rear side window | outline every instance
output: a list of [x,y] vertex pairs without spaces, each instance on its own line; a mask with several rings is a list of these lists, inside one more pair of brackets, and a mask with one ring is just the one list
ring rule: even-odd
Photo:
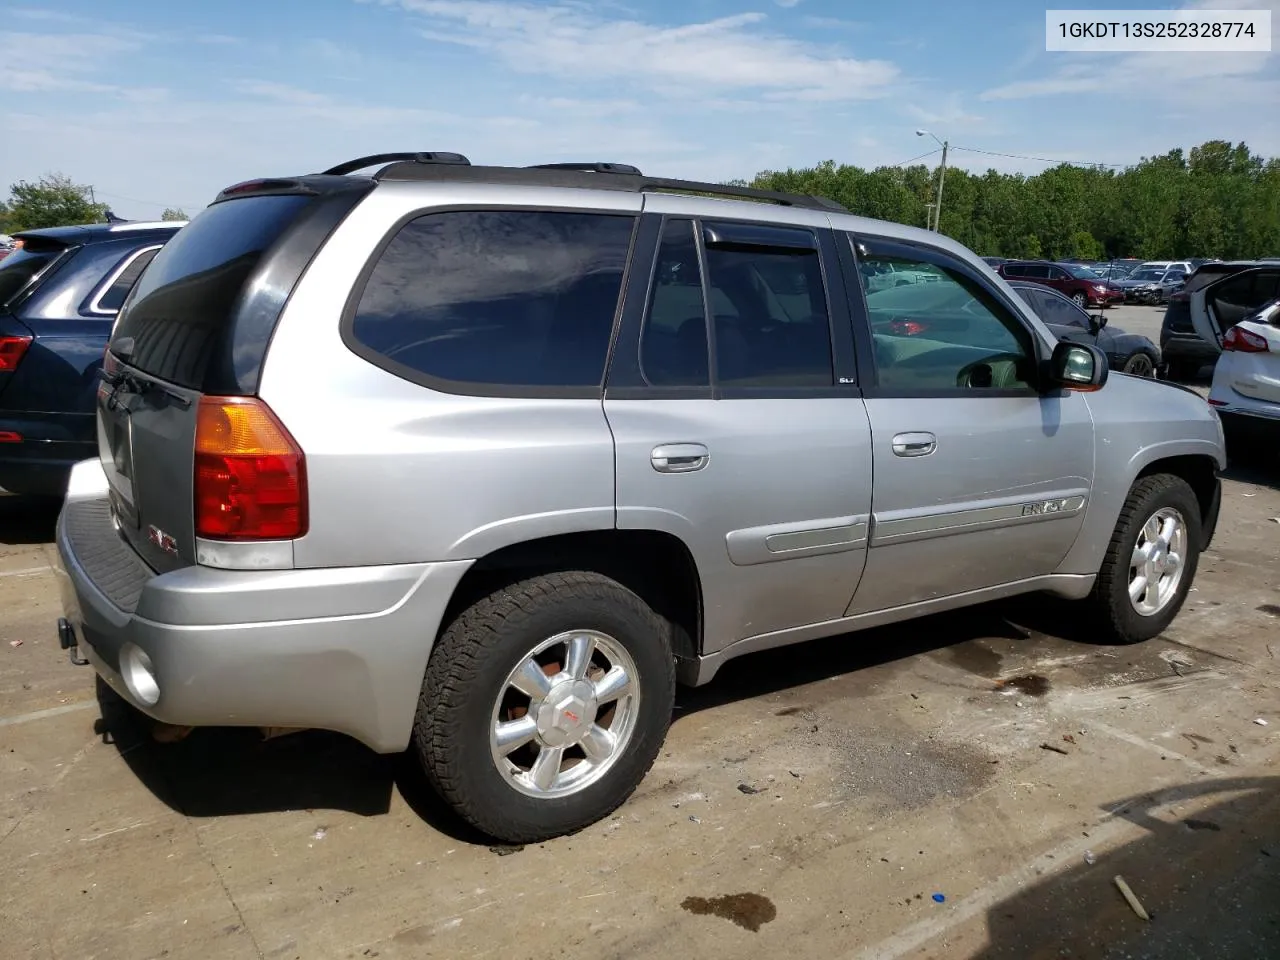
[[143,271],[155,256],[159,248],[136,251],[125,258],[123,268],[107,288],[94,302],[91,306],[95,313],[115,313],[120,309],[129,293]]
[[126,299],[112,337],[113,348],[124,338],[134,339],[130,364],[160,379],[199,390],[214,352],[214,343],[233,318],[234,310],[248,278],[264,254],[312,198],[302,195],[247,197],[218,203],[206,209],[170,239],[158,253]]
[[587,388],[601,385],[635,220],[634,216],[572,212],[495,210],[442,212],[424,215],[404,224],[375,263],[349,328],[360,353],[377,364],[387,360],[393,373],[430,386],[441,381],[491,388]]

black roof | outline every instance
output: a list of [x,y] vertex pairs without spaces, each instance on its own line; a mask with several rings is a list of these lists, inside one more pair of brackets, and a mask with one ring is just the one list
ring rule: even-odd
[[523,167],[493,166],[475,166],[461,154],[433,152],[379,154],[355,159],[330,168],[319,174],[248,182],[228,188],[218,195],[218,201],[249,192],[319,192],[334,178],[347,178],[359,170],[382,165],[371,177],[375,182],[396,181],[477,183],[610,190],[635,193],[670,192],[749,200],[833,213],[850,213],[845,207],[825,197],[770,191],[732,185],[647,176],[632,165],[608,162],[555,163]]

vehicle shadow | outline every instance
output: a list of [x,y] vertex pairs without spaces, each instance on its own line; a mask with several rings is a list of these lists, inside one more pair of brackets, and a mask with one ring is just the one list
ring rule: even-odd
[[[988,946],[972,956],[972,960],[1014,957],[1029,960],[1070,957],[1074,960],[1163,960],[1186,957],[1201,960],[1252,960],[1280,956],[1280,777],[1202,779],[1152,795],[1134,796],[1106,809],[1146,830],[1142,837],[1112,850],[1098,850],[1093,865],[1081,854],[1077,865],[1037,882],[990,908],[987,914]],[[1113,878],[1121,875],[1151,919],[1143,921],[1125,900]],[[1216,794],[1221,799],[1204,809],[1198,803]],[[1185,811],[1195,801],[1195,813]]]
[[29,545],[54,542],[58,514],[61,507],[61,500],[54,498],[39,498],[0,493],[0,545]]
[[983,640],[1041,643],[1047,638],[1062,643],[1093,648],[1111,645],[1081,611],[1080,604],[1044,594],[1030,594],[880,627],[752,654],[727,662],[709,685],[678,691],[677,717],[745,699],[767,695],[848,674],[852,674],[945,649],[972,672],[993,681],[1000,677],[1002,656],[972,643]]
[[1273,452],[1269,458],[1259,454],[1243,459],[1234,456],[1230,461],[1228,468],[1221,474],[1224,479],[1280,490],[1280,457]]
[[479,844],[492,843],[457,817],[432,790],[411,755],[381,756],[345,735],[316,730],[298,731],[267,740],[257,728],[198,728],[176,743],[160,743],[153,737],[154,722],[129,706],[99,678],[95,688],[101,715],[94,728],[104,742],[115,746],[135,776],[161,801],[183,815],[195,818],[315,809],[334,809],[369,817],[388,814],[395,791],[425,823],[460,842]]

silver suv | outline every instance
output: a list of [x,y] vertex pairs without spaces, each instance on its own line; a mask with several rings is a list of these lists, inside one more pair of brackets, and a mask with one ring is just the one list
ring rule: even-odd
[[[1082,600],[1104,636],[1131,643],[1159,634],[1179,611],[1216,522],[1225,456],[1220,424],[1200,396],[1176,386],[1113,374],[1096,347],[1055,340],[1018,297],[972,252],[933,232],[855,217],[821,199],[651,177],[613,163],[524,168],[476,167],[457,155],[411,154],[362,158],[319,175],[247,182],[227,189],[158,253],[129,297],[114,328],[98,396],[99,459],[77,465],[57,531],[64,591],[61,643],[137,708],[168,724],[330,728],[384,753],[412,750],[435,786],[464,819],[497,838],[521,843],[572,831],[605,816],[627,798],[652,764],[668,728],[676,681],[703,685],[736,656],[1037,590]],[[917,282],[864,294],[885,265]]]

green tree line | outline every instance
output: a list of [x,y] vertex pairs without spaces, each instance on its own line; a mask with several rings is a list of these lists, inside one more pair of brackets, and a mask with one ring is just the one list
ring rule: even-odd
[[[69,177],[57,172],[48,174],[34,183],[22,181],[11,185],[9,201],[0,201],[0,233],[9,234],[23,230],[103,222],[107,219],[107,205],[95,202],[93,187],[76,183]],[[189,218],[181,208],[165,208],[160,219],[178,222]]]
[[[1280,158],[1264,159],[1250,152],[1246,144],[1209,141],[1185,153],[1179,148],[1119,170],[1061,164],[1033,176],[947,169],[945,176],[940,231],[985,256],[1173,259],[1185,257],[1250,258],[1280,255]],[[762,172],[750,183],[754,187],[826,196],[862,216],[923,226],[937,187],[937,168],[922,165],[865,169],[828,160],[812,168]]]

